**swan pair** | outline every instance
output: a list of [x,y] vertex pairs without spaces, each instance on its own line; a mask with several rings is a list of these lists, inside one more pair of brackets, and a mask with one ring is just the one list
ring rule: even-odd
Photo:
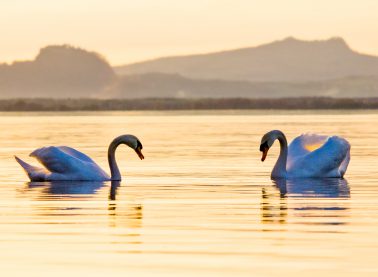
[[[330,137],[313,134],[306,134],[295,138],[288,148],[285,135],[281,131],[273,130],[264,135],[261,141],[260,150],[262,153],[262,161],[264,161],[270,148],[277,139],[280,143],[280,154],[271,174],[271,179],[290,178],[342,178],[344,175],[350,160],[350,145],[345,139],[335,136]],[[143,147],[139,139],[132,135],[123,135],[114,139],[110,144],[108,150],[108,160],[111,173],[111,177],[104,171],[88,156],[72,148],[65,146],[54,147],[54,146],[39,148],[32,152],[30,156],[34,157],[46,168],[36,167],[31,165],[16,157],[17,162],[24,168],[31,181],[61,181],[65,180],[78,181],[121,181],[121,175],[115,159],[115,151],[120,144],[125,144],[131,148],[136,152],[140,159],[145,159],[141,151]]]

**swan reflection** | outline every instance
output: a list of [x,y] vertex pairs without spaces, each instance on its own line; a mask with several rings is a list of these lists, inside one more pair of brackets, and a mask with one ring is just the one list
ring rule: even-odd
[[348,184],[345,179],[333,178],[301,178],[297,179],[277,179],[272,181],[279,190],[282,197],[288,196],[291,197],[302,197],[335,198],[350,198],[350,189]]
[[83,181],[79,182],[71,181],[52,181],[50,182],[27,182],[27,188],[30,189],[41,188],[41,196],[47,196],[52,195],[57,196],[61,196],[62,198],[96,194],[99,190],[105,186],[106,182],[94,181]]
[[[348,183],[345,179],[326,178],[324,179],[282,179],[273,180],[273,186],[262,188],[261,201],[261,222],[265,224],[281,224],[280,230],[283,230],[282,224],[293,223],[320,225],[342,225],[346,222],[345,218],[349,215],[349,205],[348,200],[350,197],[350,189]],[[277,230],[277,228],[271,229],[263,227],[265,231]]]
[[120,209],[118,206],[118,202],[116,201],[118,189],[120,186],[120,181],[112,181],[111,184],[109,196],[108,209],[110,219],[109,223],[111,227],[115,227],[125,225],[131,228],[138,228],[142,227],[143,211],[143,206],[137,203],[135,204],[127,203],[126,208],[124,204]]
[[[87,181],[83,182],[67,181],[53,181],[49,182],[28,182],[25,187],[20,191],[22,196],[35,197],[38,198],[34,207],[37,215],[47,216],[56,218],[64,216],[71,216],[73,221],[80,220],[86,218],[92,220],[95,215],[99,224],[105,220],[108,226],[113,227],[139,228],[142,226],[143,212],[143,208],[142,204],[138,203],[138,197],[132,193],[127,193],[127,187],[125,187],[126,192],[121,195],[117,195],[121,185],[121,181],[111,181],[110,187],[108,182],[97,182]],[[103,218],[105,209],[107,217]],[[136,236],[135,231],[130,234]],[[46,205],[46,199],[50,204]]]

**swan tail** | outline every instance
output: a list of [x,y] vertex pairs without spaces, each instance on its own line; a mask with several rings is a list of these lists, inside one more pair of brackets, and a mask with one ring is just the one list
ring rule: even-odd
[[47,176],[48,172],[42,168],[41,168],[34,166],[31,165],[22,160],[16,156],[14,156],[16,160],[21,166],[27,174],[30,180],[33,181],[45,181]]

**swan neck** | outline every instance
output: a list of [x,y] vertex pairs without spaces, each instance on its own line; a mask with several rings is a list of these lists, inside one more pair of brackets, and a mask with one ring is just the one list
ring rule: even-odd
[[121,175],[116,161],[115,154],[117,148],[122,142],[115,139],[112,142],[109,146],[108,151],[108,160],[111,173],[111,180],[116,181],[121,181]]
[[286,170],[286,166],[288,153],[287,141],[285,136],[281,131],[277,136],[277,138],[280,144],[280,153],[277,161],[273,169],[271,177],[274,179],[275,178],[285,178],[287,174]]

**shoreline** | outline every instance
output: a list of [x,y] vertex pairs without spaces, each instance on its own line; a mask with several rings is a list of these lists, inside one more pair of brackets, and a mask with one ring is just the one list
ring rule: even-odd
[[373,110],[378,109],[378,98],[352,98],[310,97],[302,97],[298,98],[266,98],[262,99],[246,98],[151,98],[125,99],[102,99],[84,98],[80,99],[34,98],[6,99],[0,99],[0,112],[20,112],[25,111],[36,112],[47,111],[45,112],[64,111],[163,111],[216,110]]

